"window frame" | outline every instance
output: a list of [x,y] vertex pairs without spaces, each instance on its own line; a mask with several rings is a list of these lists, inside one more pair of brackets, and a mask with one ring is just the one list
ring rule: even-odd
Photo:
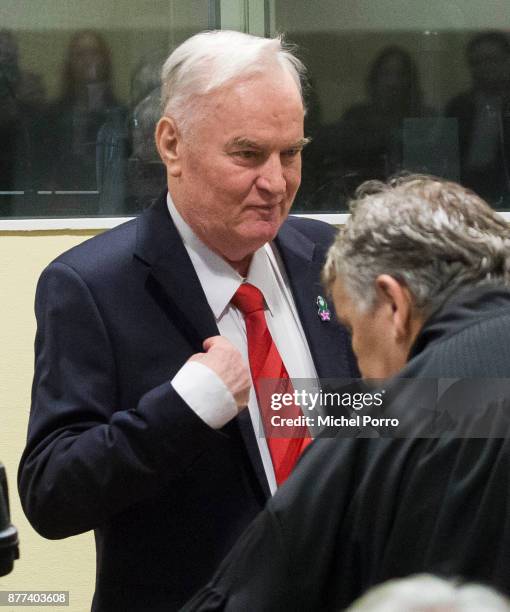
[[[113,228],[137,217],[135,216],[129,217],[86,217],[64,218],[40,218],[12,219],[0,220],[0,233],[13,232],[63,231],[88,230],[105,230]],[[349,213],[295,213],[293,216],[301,217],[325,222],[329,224],[339,226],[345,224],[350,215]],[[510,211],[496,211],[506,222],[510,222]]]

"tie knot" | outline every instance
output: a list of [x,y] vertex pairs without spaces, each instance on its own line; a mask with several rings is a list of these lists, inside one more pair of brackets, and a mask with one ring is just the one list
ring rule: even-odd
[[247,315],[264,309],[264,298],[262,292],[256,287],[248,283],[243,283],[237,290],[231,301],[244,315]]

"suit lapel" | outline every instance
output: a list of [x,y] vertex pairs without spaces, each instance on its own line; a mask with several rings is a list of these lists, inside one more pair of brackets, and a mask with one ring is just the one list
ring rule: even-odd
[[325,247],[315,244],[290,224],[286,223],[282,227],[276,240],[277,245],[288,276],[297,310],[306,336],[314,364],[319,378],[346,378],[358,376],[357,367],[350,347],[351,343],[350,338],[344,327],[339,324],[335,317],[333,303],[328,304],[331,314],[331,321],[323,321],[318,314],[317,297],[326,295],[320,280],[320,276],[325,257]]
[[[170,309],[172,319],[190,343],[195,353],[203,350],[202,343],[208,337],[219,334],[214,315],[209,305],[193,265],[168,211],[165,192],[155,205],[143,213],[138,219],[136,258],[147,268],[148,282],[155,282],[165,295],[165,308]],[[238,440],[241,438],[248,465],[246,466],[259,488],[259,494],[264,498],[271,496],[249,413],[247,409],[224,427],[223,432]]]
[[[165,307],[171,309],[172,318],[187,338],[195,352],[202,351],[202,343],[205,338],[219,334],[216,322],[189,256],[168,212],[165,193],[155,205],[146,211],[138,218],[136,259],[147,268],[148,279],[157,284],[164,293],[166,300]],[[317,313],[316,297],[324,294],[319,279],[324,256],[324,252],[287,222],[282,226],[276,242],[289,279],[295,302],[319,378],[354,376],[347,349],[350,342],[344,330],[334,321],[322,322]],[[265,497],[270,495],[268,484],[248,410],[244,410],[238,417],[226,425],[224,432],[234,436],[240,436],[243,441],[253,474]]]
[[136,258],[145,265],[152,282],[156,282],[163,292],[167,301],[166,306],[170,309],[173,318],[196,352],[202,351],[202,343],[208,337],[219,334],[215,319],[192,263],[168,211],[165,193],[155,205],[146,211],[138,218]]

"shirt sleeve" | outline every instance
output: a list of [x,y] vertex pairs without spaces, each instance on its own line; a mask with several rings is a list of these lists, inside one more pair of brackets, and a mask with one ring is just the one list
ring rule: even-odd
[[184,364],[171,381],[172,386],[185,403],[209,426],[214,429],[219,429],[232,419],[238,414],[237,404],[231,392],[222,380],[212,369],[197,361],[189,361]]

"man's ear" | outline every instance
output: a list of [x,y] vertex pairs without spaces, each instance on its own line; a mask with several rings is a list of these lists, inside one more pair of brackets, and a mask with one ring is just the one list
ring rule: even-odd
[[386,274],[382,274],[377,277],[375,281],[379,302],[385,304],[388,316],[391,320],[391,326],[395,335],[395,340],[399,341],[406,340],[412,334],[414,334],[413,323],[413,298],[408,288],[391,276]]
[[167,116],[163,116],[156,125],[155,134],[156,145],[160,156],[167,169],[170,176],[177,177],[181,175],[182,169],[180,155],[181,136],[173,119]]

